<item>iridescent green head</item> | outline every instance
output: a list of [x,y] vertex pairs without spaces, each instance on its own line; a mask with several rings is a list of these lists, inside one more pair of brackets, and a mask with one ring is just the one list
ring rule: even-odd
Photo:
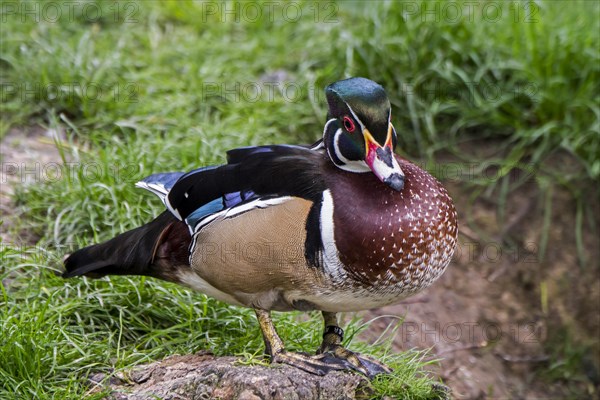
[[328,118],[324,131],[324,145],[331,159],[335,165],[342,169],[353,172],[366,172],[371,171],[382,181],[396,190],[401,190],[404,183],[404,175],[394,156],[394,151],[397,141],[396,131],[391,123],[391,105],[383,87],[368,79],[356,77],[336,82],[326,87],[326,95],[329,107]]

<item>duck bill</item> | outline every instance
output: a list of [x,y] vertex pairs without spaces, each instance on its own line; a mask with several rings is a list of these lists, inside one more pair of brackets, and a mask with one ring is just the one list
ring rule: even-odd
[[386,142],[382,147],[372,136],[369,131],[365,128],[363,132],[366,144],[366,154],[365,161],[369,167],[378,179],[396,191],[402,190],[404,183],[404,174],[399,165],[394,155],[390,128]]

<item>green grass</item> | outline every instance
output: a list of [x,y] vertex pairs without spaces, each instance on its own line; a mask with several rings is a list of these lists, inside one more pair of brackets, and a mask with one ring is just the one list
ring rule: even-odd
[[[513,166],[532,170],[545,200],[555,184],[569,188],[578,201],[578,224],[572,230],[578,238],[590,216],[584,204],[600,175],[599,34],[597,1],[565,2],[553,1],[503,6],[501,18],[482,18],[483,9],[476,7],[473,16],[454,21],[446,14],[426,14],[435,4],[416,2],[333,3],[298,2],[302,15],[284,14],[281,7],[255,21],[241,16],[238,22],[220,12],[208,15],[201,2],[122,2],[114,3],[85,1],[100,13],[86,15],[79,6],[56,21],[5,11],[0,29],[1,137],[13,127],[37,124],[66,132],[66,139],[57,143],[65,163],[60,180],[39,178],[35,185],[19,186],[15,195],[20,215],[18,224],[9,228],[16,244],[23,229],[40,239],[28,248],[3,243],[0,274],[7,284],[0,299],[0,398],[80,398],[85,391],[83,376],[92,371],[124,368],[171,354],[208,348],[220,354],[242,354],[251,359],[263,350],[256,324],[250,311],[230,307],[177,287],[148,279],[74,280],[65,282],[53,274],[67,250],[103,240],[146,222],[163,209],[159,201],[133,188],[134,181],[155,172],[190,169],[223,161],[227,148],[268,143],[309,143],[320,137],[326,109],[322,89],[326,84],[347,76],[368,76],[384,85],[394,106],[393,119],[400,136],[400,152],[434,163],[436,155],[449,152],[464,163],[483,164],[461,149],[470,142],[493,139],[497,149],[487,161],[502,166],[500,179],[469,179],[475,194],[499,197],[499,213],[511,190],[523,182],[509,181],[508,172]],[[388,359],[399,372],[375,384],[382,395],[396,392],[415,399],[431,397],[430,378],[423,375],[424,358],[417,352]],[[283,335],[300,350],[317,347],[319,318],[303,323],[288,314],[278,316]],[[551,161],[557,153],[571,153],[573,162],[567,170]],[[282,82],[275,84],[273,76],[279,72]],[[457,3],[465,14],[466,3]]]

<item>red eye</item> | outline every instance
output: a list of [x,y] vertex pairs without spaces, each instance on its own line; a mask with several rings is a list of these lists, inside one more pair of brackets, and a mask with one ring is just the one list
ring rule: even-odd
[[355,129],[355,125],[353,121],[348,116],[344,116],[343,121],[344,126],[347,131],[349,132],[353,132]]

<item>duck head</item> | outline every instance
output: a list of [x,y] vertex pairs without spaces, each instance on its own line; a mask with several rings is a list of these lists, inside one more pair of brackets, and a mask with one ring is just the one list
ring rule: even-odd
[[404,175],[394,155],[394,151],[397,141],[397,134],[391,122],[391,106],[388,98],[382,86],[368,79],[357,77],[336,82],[326,87],[326,96],[329,108],[327,120],[324,130],[324,143],[327,153],[334,164],[341,169],[357,173],[364,173],[371,172],[380,180],[396,191],[401,191],[404,185]]

